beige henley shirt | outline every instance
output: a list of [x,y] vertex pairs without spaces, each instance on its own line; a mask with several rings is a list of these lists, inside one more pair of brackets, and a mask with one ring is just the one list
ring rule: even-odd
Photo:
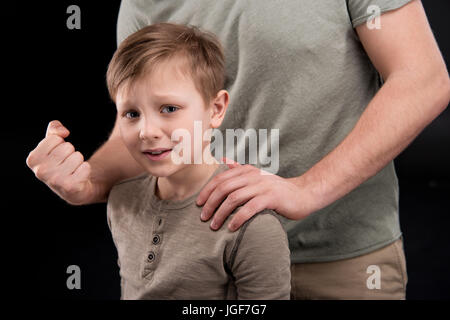
[[[174,201],[162,200],[155,195],[156,177],[146,174],[120,182],[114,186],[109,195],[107,207],[107,218],[112,237],[117,249],[121,280],[121,299],[290,299],[290,253],[286,234],[275,212],[267,209],[256,215],[235,232],[230,232],[226,227],[230,217],[218,231],[211,230],[208,222],[202,222],[200,218],[201,207],[197,206],[195,202],[198,193],[182,201]],[[226,165],[221,164],[210,178],[228,169]]]

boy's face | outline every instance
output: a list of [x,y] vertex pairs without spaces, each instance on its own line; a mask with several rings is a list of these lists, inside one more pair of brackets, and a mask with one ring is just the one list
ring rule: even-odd
[[[119,87],[116,99],[116,104],[118,113],[120,133],[127,148],[136,161],[140,164],[153,176],[166,177],[179,171],[189,164],[175,164],[172,160],[171,151],[181,140],[171,141],[172,132],[177,129],[183,129],[189,132],[191,139],[191,164],[195,154],[203,154],[203,150],[210,143],[201,138],[202,144],[195,143],[199,153],[195,153],[194,146],[194,121],[201,121],[202,127],[202,135],[208,128],[217,128],[222,122],[228,102],[228,94],[225,90],[221,90],[216,98],[209,106],[205,106],[202,97],[195,87],[191,78],[187,75],[183,75],[180,68],[184,62],[178,58],[173,58],[156,66],[151,73],[137,80],[127,88],[123,86]],[[157,151],[157,149],[166,149],[164,153],[152,155],[149,151]]]

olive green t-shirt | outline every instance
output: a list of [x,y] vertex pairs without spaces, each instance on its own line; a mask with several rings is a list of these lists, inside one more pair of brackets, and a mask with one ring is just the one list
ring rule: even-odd
[[[159,1],[128,0],[122,2],[119,14],[117,36],[118,43],[132,33],[147,25],[159,22],[169,22],[195,25],[202,29],[215,33],[224,46],[226,62],[226,79],[225,88],[230,92],[230,102],[221,130],[230,129],[279,129],[279,169],[276,173],[283,177],[300,176],[337,146],[353,128],[368,104],[382,84],[381,78],[363,49],[354,28],[363,23],[374,13],[372,4],[382,13],[406,5],[410,0],[295,0],[288,1],[262,0],[234,1],[183,0]],[[391,243],[401,236],[398,208],[398,185],[393,163],[391,161],[384,169],[344,197],[336,202],[300,221],[283,220],[284,227],[287,232],[291,251],[291,259],[294,263],[329,261],[352,257],[367,253]],[[246,144],[239,144],[238,153],[245,152]]]

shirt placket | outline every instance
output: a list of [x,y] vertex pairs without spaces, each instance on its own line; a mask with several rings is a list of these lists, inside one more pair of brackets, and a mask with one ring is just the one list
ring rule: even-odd
[[145,254],[144,259],[144,267],[142,273],[142,277],[147,279],[151,279],[159,263],[161,254],[161,247],[163,242],[164,234],[164,226],[167,218],[167,214],[161,210],[161,205],[160,203],[156,215],[154,211],[152,214],[154,215],[153,220],[151,231],[150,240],[148,244],[148,248]]

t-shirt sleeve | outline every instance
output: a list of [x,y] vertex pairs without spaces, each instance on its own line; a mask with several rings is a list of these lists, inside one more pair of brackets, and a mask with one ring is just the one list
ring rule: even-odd
[[[380,15],[385,12],[397,9],[413,0],[347,0],[347,5],[353,28],[355,28],[359,25],[366,22],[368,18],[375,14],[378,11]],[[376,7],[376,11],[372,9]],[[374,5],[375,7],[370,7]]]
[[126,38],[133,33],[141,29],[146,26],[151,24],[145,10],[149,10],[148,2],[146,5],[145,1],[139,0],[122,0],[120,6],[117,24],[117,46]]
[[242,226],[230,258],[230,264],[237,292],[237,299],[251,299],[255,300],[260,299],[267,300],[290,299],[291,280],[290,267],[290,253],[286,234],[282,227],[280,222],[272,211],[265,210],[255,216]]

